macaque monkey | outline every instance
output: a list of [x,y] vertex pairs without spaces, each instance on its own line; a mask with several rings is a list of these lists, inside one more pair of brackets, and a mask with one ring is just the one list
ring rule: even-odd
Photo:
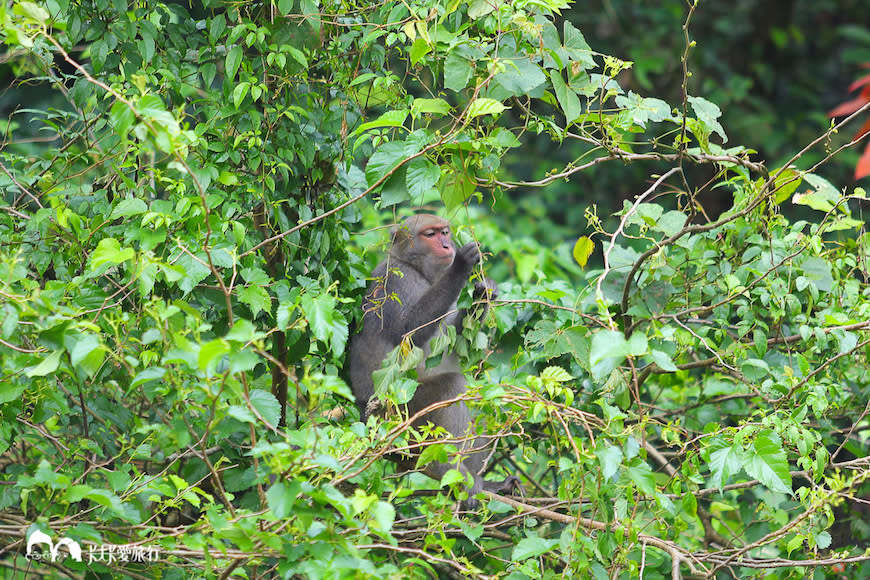
[[[420,214],[408,218],[393,229],[391,246],[387,258],[376,267],[363,306],[362,330],[352,339],[350,346],[350,375],[353,392],[364,419],[374,390],[372,373],[379,368],[386,357],[406,336],[424,351],[424,360],[431,352],[430,341],[451,325],[461,332],[465,310],[457,311],[457,299],[468,281],[474,267],[481,259],[480,250],[474,241],[455,250],[449,222],[435,215]],[[445,429],[455,439],[467,438],[467,443],[457,446],[466,453],[459,465],[432,462],[423,469],[426,474],[439,481],[452,467],[473,476],[474,483],[468,491],[469,498],[462,507],[473,508],[478,504],[472,497],[483,489],[501,492],[518,485],[518,478],[511,477],[501,482],[485,482],[479,473],[483,465],[483,451],[469,452],[470,448],[482,449],[486,441],[474,437],[469,410],[463,401],[429,412],[416,422],[416,426],[432,423]],[[426,369],[424,361],[417,368],[419,386],[407,407],[409,417],[435,403],[457,397],[466,392],[466,382],[455,353],[446,353],[436,367]],[[495,294],[495,286],[489,281],[475,284],[475,298]]]

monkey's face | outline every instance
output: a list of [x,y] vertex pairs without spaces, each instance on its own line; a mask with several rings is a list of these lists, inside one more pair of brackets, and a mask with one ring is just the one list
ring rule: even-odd
[[423,244],[426,249],[425,253],[429,256],[432,262],[444,268],[449,267],[452,263],[455,257],[456,250],[451,237],[450,225],[444,224],[434,226],[423,229],[418,235],[418,241]]
[[393,252],[395,256],[413,264],[428,280],[433,280],[451,266],[456,255],[456,251],[449,222],[437,216],[428,214],[417,214],[406,219],[394,233]]

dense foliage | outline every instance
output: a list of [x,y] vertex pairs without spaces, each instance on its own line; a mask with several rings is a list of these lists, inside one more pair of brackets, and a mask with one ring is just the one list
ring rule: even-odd
[[[869,529],[859,514],[866,503],[870,306],[866,277],[870,241],[852,211],[866,201],[863,188],[843,190],[818,172],[846,149],[831,141],[847,119],[800,145],[786,162],[768,167],[748,143],[731,143],[716,102],[697,93],[690,74],[696,4],[683,13],[682,93],[669,101],[623,89],[619,82],[633,64],[596,51],[567,17],[563,0],[416,0],[400,3],[279,0],[270,3],[49,0],[0,6],[7,61],[18,85],[39,87],[39,108],[24,101],[6,123],[0,162],[0,361],[0,575],[13,578],[25,571],[81,577],[392,577],[793,578],[867,575]],[[420,440],[399,415],[361,423],[341,370],[368,274],[385,245],[384,225],[420,206],[437,208],[487,251],[484,273],[500,281],[500,295],[481,326],[467,328],[453,346],[468,359],[469,403],[499,446],[489,462],[493,473],[521,475],[527,497],[485,497],[479,512],[457,514],[458,471],[436,483],[417,473],[401,474],[384,456]],[[542,243],[534,227],[497,228],[495,213],[601,166],[643,168],[648,182],[612,217],[585,203],[572,245]],[[526,182],[505,177],[504,160],[546,140],[554,152],[572,151],[570,161]],[[403,348],[386,363],[394,399],[413,379],[415,349]],[[38,532],[81,545],[83,560],[30,551]],[[429,444],[420,461],[450,458],[451,445]],[[710,192],[730,201],[724,211],[706,211]],[[796,205],[812,218],[791,222],[780,209]]]

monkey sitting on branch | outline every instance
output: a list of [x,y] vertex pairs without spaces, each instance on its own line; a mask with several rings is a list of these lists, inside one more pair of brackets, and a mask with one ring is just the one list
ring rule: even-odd
[[[362,330],[352,339],[350,346],[350,374],[352,389],[364,421],[369,413],[368,407],[374,392],[373,372],[379,369],[390,352],[407,338],[422,348],[424,357],[417,369],[418,388],[406,407],[410,417],[433,405],[459,397],[466,392],[466,381],[454,352],[445,353],[440,362],[432,368],[426,368],[425,360],[432,351],[432,340],[446,334],[448,325],[461,332],[466,310],[457,310],[457,299],[468,281],[474,267],[482,258],[476,242],[470,242],[456,251],[449,222],[435,215],[419,214],[406,219],[392,230],[392,242],[387,258],[376,267],[363,306]],[[461,506],[471,509],[478,506],[474,496],[483,490],[503,493],[519,485],[519,480],[512,476],[500,482],[484,481],[480,474],[483,466],[485,439],[476,437],[468,408],[462,400],[427,412],[414,422],[415,427],[431,423],[446,430],[454,439],[466,441],[460,447],[462,458],[458,465],[432,462],[424,468],[424,473],[439,481],[450,468],[457,468],[474,482],[468,490],[469,498]],[[494,283],[488,281],[475,283],[474,297],[495,296]]]

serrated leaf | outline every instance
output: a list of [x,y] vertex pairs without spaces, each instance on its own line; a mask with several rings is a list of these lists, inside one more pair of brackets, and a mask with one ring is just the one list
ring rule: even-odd
[[765,431],[758,435],[753,442],[752,446],[747,450],[744,468],[749,475],[758,480],[772,491],[788,494],[792,494],[792,480],[789,470],[789,466],[786,453],[778,442],[774,440],[773,432]]
[[281,414],[281,406],[278,400],[272,393],[259,389],[255,389],[250,392],[249,397],[251,404],[266,421],[273,426],[278,426]]
[[565,382],[573,380],[574,377],[561,367],[557,366],[548,366],[539,374],[543,379],[556,382]]
[[742,449],[736,445],[731,445],[727,446],[723,446],[711,452],[709,458],[708,465],[711,475],[711,485],[715,488],[722,489],[729,479],[742,468],[744,455]]
[[252,318],[256,318],[259,313],[264,311],[271,312],[271,298],[267,291],[263,286],[255,285],[247,285],[238,290],[237,295],[240,302],[246,305],[250,308]]
[[332,332],[333,316],[335,308],[335,298],[329,294],[325,294],[313,295],[307,292],[302,298],[301,305],[314,335],[317,339],[324,342],[328,342]]
[[409,162],[406,168],[406,177],[405,177],[408,194],[413,198],[420,197],[432,190],[439,180],[441,176],[441,171],[439,167],[424,157],[418,157]]

